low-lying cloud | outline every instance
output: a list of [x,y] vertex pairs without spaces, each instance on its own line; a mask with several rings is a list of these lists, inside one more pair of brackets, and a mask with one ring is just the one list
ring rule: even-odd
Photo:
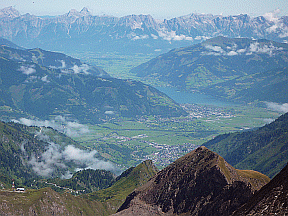
[[182,35],[177,35],[175,31],[171,31],[169,32],[164,30],[162,31],[158,31],[158,33],[159,37],[163,38],[165,40],[172,41],[170,40],[178,41],[185,40],[189,41],[193,41],[193,38],[188,36]]
[[85,169],[104,169],[106,170],[115,171],[116,169],[115,165],[110,162],[104,161],[96,158],[97,150],[88,151],[90,150],[83,150],[70,145],[67,146],[63,149],[57,144],[51,142],[45,151],[38,157],[32,156],[31,160],[28,161],[28,164],[31,165],[35,173],[43,177],[50,177],[54,174],[56,170],[61,170],[63,174],[61,178],[69,178],[73,175],[68,169],[72,162],[74,165],[74,172]]
[[29,126],[35,126],[42,127],[40,126],[48,127],[52,127],[52,128],[61,132],[71,137],[76,137],[90,132],[88,126],[79,123],[74,121],[70,121],[65,118],[66,117],[61,116],[57,116],[52,120],[43,120],[45,121],[39,120],[34,120],[25,118],[21,118],[18,120],[12,120],[15,122],[23,124]]
[[283,113],[287,113],[288,111],[288,103],[278,104],[280,103],[269,102],[265,102],[265,103],[267,106],[267,108],[272,110],[275,111]]
[[25,66],[23,65],[17,70],[20,71],[24,74],[26,75],[30,75],[34,73],[36,73],[35,65],[29,65]]
[[86,64],[83,64],[79,66],[75,65],[71,68],[75,74],[83,73],[86,74],[91,74],[87,71],[90,69],[90,66]]
[[276,51],[280,51],[284,49],[281,47],[275,47],[271,42],[269,45],[265,44],[261,44],[258,42],[253,42],[255,43],[251,43],[249,47],[238,49],[238,48],[237,44],[235,44],[231,47],[232,46],[228,46],[224,48],[223,48],[219,46],[206,45],[205,48],[209,51],[207,52],[203,52],[202,54],[206,55],[210,55],[221,56],[219,55],[226,56],[231,56],[242,55],[263,54],[267,54],[270,56],[272,56]]

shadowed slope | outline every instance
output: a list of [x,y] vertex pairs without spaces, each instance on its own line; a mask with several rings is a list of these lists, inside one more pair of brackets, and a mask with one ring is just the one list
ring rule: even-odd
[[253,197],[244,205],[232,215],[238,216],[255,215],[288,215],[288,198],[287,200],[288,194],[288,164],[281,171],[281,172],[275,176],[272,180],[259,191],[255,193]]

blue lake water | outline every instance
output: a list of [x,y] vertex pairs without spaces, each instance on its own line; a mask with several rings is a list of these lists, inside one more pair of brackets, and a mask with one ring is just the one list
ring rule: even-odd
[[173,99],[175,101],[180,104],[187,103],[192,104],[196,104],[220,106],[232,106],[237,104],[229,102],[223,100],[217,99],[211,96],[205,95],[203,94],[190,92],[180,91],[175,88],[171,87],[155,87],[159,90],[163,92]]

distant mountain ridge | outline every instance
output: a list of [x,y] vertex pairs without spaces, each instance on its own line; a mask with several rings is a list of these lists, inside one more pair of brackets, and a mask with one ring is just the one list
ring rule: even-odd
[[8,39],[22,46],[30,48],[39,47],[44,49],[65,51],[80,50],[97,50],[98,52],[113,51],[117,51],[121,53],[133,53],[137,52],[152,53],[160,49],[165,52],[172,48],[189,45],[203,41],[205,39],[218,36],[237,37],[243,37],[259,39],[263,38],[280,42],[287,42],[288,34],[288,16],[270,19],[264,16],[252,17],[243,14],[239,15],[227,16],[206,14],[192,14],[175,18],[168,20],[156,20],[150,15],[131,15],[123,17],[101,16],[93,16],[88,9],[84,8],[79,12],[75,10],[71,10],[66,14],[50,18],[40,17],[28,14],[21,15],[13,6],[0,10],[0,37]]

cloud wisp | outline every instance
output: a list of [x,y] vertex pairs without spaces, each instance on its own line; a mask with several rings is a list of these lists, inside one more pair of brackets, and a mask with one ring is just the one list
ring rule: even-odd
[[275,111],[283,113],[287,113],[288,111],[288,103],[278,104],[279,103],[269,102],[265,102],[265,103],[267,106],[267,108],[272,110]]
[[36,65],[29,65],[25,66],[23,65],[17,70],[20,71],[24,74],[26,75],[30,75],[34,73],[36,73],[35,66]]
[[47,127],[51,127],[56,130],[61,132],[71,137],[77,137],[81,135],[86,134],[90,132],[88,126],[79,123],[74,121],[70,121],[65,118],[66,117],[61,116],[57,116],[52,120],[43,120],[45,121],[37,120],[33,120],[25,118],[21,118],[18,120],[12,120],[15,122],[23,124],[29,126],[36,126],[40,127],[42,126]]
[[72,172],[69,171],[69,166],[70,168],[73,163],[74,171],[75,172],[86,169],[103,169],[113,171],[117,170],[116,169],[115,165],[110,162],[104,161],[96,158],[97,150],[88,151],[90,150],[83,150],[75,147],[71,145],[66,146],[63,150],[58,144],[51,142],[50,143],[46,150],[38,157],[32,156],[28,163],[31,166],[35,173],[43,177],[52,177],[55,172],[61,170],[61,173],[66,173],[61,176],[63,178],[69,178],[72,176]]
[[275,52],[283,50],[283,48],[281,47],[275,47],[271,42],[269,45],[265,44],[261,44],[258,42],[254,42],[249,45],[249,47],[239,49],[237,48],[237,44],[235,44],[231,47],[232,46],[228,46],[224,48],[223,48],[219,46],[206,45],[205,48],[206,48],[208,52],[204,52],[201,54],[206,55],[210,55],[221,56],[219,55],[226,56],[246,55],[259,54],[266,54],[270,56],[273,56]]

